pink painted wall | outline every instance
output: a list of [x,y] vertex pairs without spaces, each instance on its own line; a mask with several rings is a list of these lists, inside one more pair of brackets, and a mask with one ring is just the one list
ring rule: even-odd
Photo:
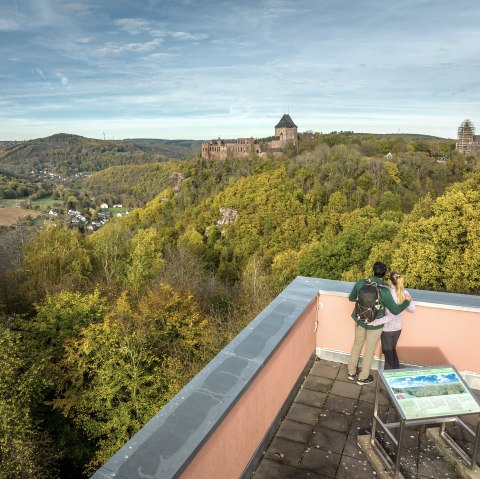
[[[349,353],[354,337],[354,323],[350,316],[354,305],[341,293],[321,293],[319,297],[320,307],[317,314],[317,300],[313,300],[285,339],[252,383],[195,457],[181,476],[182,479],[220,479],[240,477],[274,420],[310,358],[316,347],[345,353]],[[460,371],[467,371],[480,374],[480,349],[477,344],[480,333],[480,312],[445,309],[425,304],[418,304],[416,313],[404,313],[404,327],[397,348],[401,361],[421,365],[435,365],[452,364]],[[376,357],[381,357],[380,345],[376,353]],[[318,318],[317,334],[313,329]]]
[[[433,365],[452,364],[460,371],[474,372],[480,374],[480,350],[478,343],[480,336],[480,312],[438,308],[434,304],[419,303],[414,314],[403,312],[404,325],[397,348],[400,360],[403,362],[421,365]],[[349,353],[354,337],[354,323],[350,316],[353,308],[353,303],[345,296],[341,296],[330,293],[320,293],[320,299],[321,307],[318,315],[319,323],[317,331],[317,347],[340,351]],[[379,345],[376,356],[381,358],[381,349]]]
[[288,336],[278,348],[265,366],[186,469],[182,475],[182,479],[220,479],[240,477],[271,425],[315,350],[315,338],[314,327],[316,302],[314,300],[297,322]]

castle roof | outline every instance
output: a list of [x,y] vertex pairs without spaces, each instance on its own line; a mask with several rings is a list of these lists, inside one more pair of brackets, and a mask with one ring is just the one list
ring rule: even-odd
[[284,114],[279,122],[275,127],[276,128],[297,128],[297,127],[294,123],[291,118],[288,114]]

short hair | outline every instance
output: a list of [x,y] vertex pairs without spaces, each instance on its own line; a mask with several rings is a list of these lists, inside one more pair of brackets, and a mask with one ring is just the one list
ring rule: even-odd
[[375,277],[382,278],[385,276],[387,269],[386,265],[384,263],[380,262],[375,262],[373,266],[373,272]]

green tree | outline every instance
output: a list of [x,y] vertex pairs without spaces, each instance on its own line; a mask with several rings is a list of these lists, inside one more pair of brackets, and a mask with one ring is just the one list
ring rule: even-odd
[[25,283],[27,294],[35,299],[40,298],[47,294],[60,291],[80,288],[85,286],[91,269],[90,256],[83,236],[79,233],[64,226],[47,224],[24,248],[23,268],[26,279]]
[[33,477],[41,479],[53,479],[58,477],[58,464],[52,439],[37,426],[31,407],[39,400],[39,391],[43,390],[45,378],[43,371],[43,363],[41,359],[34,362],[29,361],[30,352],[26,350],[19,333],[15,333],[0,325],[0,363],[2,367],[2,379],[0,383],[0,477],[7,479],[23,479],[29,477]]
[[272,277],[271,281],[275,291],[279,292],[298,275],[298,264],[301,253],[294,250],[289,250],[276,254],[271,265]]
[[117,301],[115,306],[102,322],[90,324],[82,329],[78,335],[66,343],[66,352],[59,366],[61,373],[54,406],[77,425],[96,446],[96,453],[86,469],[89,474],[103,463],[161,408],[203,365],[212,356],[207,345],[213,342],[208,320],[202,316],[194,298],[188,293],[179,294],[167,285],[161,285],[157,290],[148,292],[141,298],[137,308],[132,308],[125,293]]
[[59,293],[46,296],[43,301],[35,305],[37,312],[36,316],[26,323],[26,326],[33,336],[33,340],[39,351],[39,355],[47,357],[49,361],[53,362],[61,358],[64,352],[64,344],[76,336],[85,326],[102,321],[107,311],[105,301],[97,291],[91,294],[84,294],[77,292],[64,291]]
[[128,242],[132,234],[130,229],[124,221],[113,221],[101,228],[88,238],[88,242],[91,244],[92,256],[95,274],[100,282],[104,284],[106,288],[111,288],[120,284],[125,274],[126,264],[126,260],[128,256]]
[[395,187],[401,183],[401,180],[399,174],[399,169],[397,164],[393,162],[389,161],[385,161],[383,164],[385,181],[386,181],[387,187],[391,188]]
[[139,229],[130,241],[129,247],[130,251],[126,269],[125,286],[134,298],[138,298],[139,294],[144,290],[149,283],[159,272],[162,262],[159,248],[160,242],[160,238],[157,232],[152,228],[147,230]]
[[411,286],[418,288],[468,293],[478,293],[480,277],[480,235],[478,225],[480,218],[480,192],[476,185],[470,190],[467,183],[451,189],[444,196],[437,198],[432,207],[432,213],[428,218],[412,214],[412,218],[406,217],[401,233],[401,241],[393,259],[393,266],[404,272]]
[[387,211],[401,211],[401,199],[399,195],[394,193],[390,191],[385,191],[382,195],[379,202],[378,209],[380,213]]
[[273,294],[269,273],[265,260],[254,253],[247,262],[242,272],[241,279],[239,285],[241,302],[243,303],[245,310],[249,311],[251,315],[256,315],[265,307],[272,298]]

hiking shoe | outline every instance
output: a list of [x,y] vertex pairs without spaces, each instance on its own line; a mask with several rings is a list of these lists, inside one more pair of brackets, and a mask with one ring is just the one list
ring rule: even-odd
[[351,375],[352,374],[348,374],[347,378],[349,379],[347,380],[351,380],[354,381],[356,377],[359,373],[360,372],[360,368],[357,367],[355,374]]
[[359,379],[357,380],[357,384],[362,386],[363,385],[368,385],[372,383],[373,383],[374,379],[373,376],[369,375],[366,379],[361,380]]

